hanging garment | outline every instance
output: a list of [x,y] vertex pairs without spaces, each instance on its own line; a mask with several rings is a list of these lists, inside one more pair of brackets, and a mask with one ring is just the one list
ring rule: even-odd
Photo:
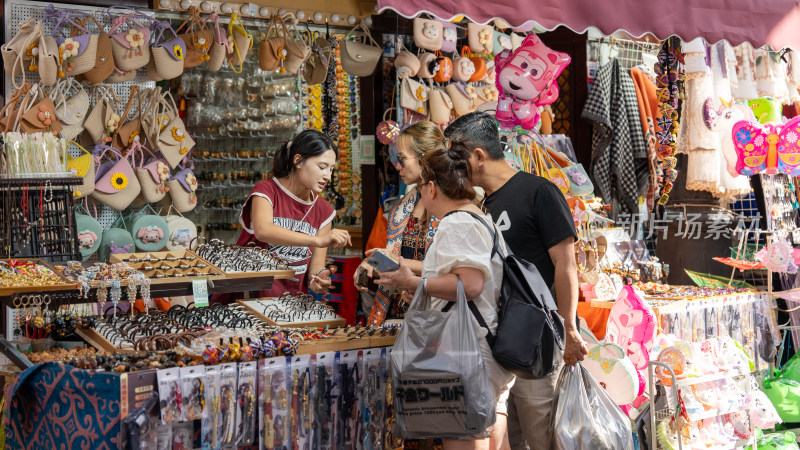
[[737,61],[736,67],[737,81],[739,81],[732,86],[734,99],[737,101],[745,101],[754,99],[759,97],[755,77],[755,63],[753,55],[753,47],[746,42],[737,46],[734,51]]
[[649,173],[646,200],[647,210],[651,211],[654,206],[658,189],[657,181],[661,173],[661,168],[656,151],[657,144],[656,133],[661,130],[656,125],[656,121],[661,115],[658,109],[658,102],[656,85],[644,64],[631,69],[631,76],[636,90],[641,124],[648,151],[648,169]]
[[648,154],[640,119],[635,87],[630,76],[616,59],[601,68],[591,90],[581,117],[593,124],[592,155],[592,175],[599,194],[608,202],[615,197],[619,198],[625,212],[634,212],[638,210],[638,194],[647,188],[646,184],[637,182],[635,161],[645,162]]

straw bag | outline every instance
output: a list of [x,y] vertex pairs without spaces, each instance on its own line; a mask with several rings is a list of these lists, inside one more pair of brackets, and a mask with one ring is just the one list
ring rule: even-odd
[[[153,154],[152,152],[135,140],[129,151],[140,154],[140,164],[135,168],[136,174],[141,186],[141,191],[140,196],[148,203],[156,203],[162,201],[170,189],[165,185],[169,179],[170,175],[169,167],[167,162]],[[151,160],[146,160],[143,152],[147,152],[151,157]]]
[[82,177],[82,183],[72,188],[73,198],[85,198],[94,192],[95,186],[95,181],[96,167],[94,157],[83,146],[72,140],[71,143],[79,148],[84,154],[73,158],[68,152],[67,157],[67,168],[69,172],[78,177]]
[[312,41],[311,53],[304,64],[303,76],[307,83],[311,85],[323,83],[327,77],[329,64],[333,53],[328,40],[322,37],[318,37]]
[[420,69],[418,70],[417,75],[420,79],[432,79],[437,71],[438,73],[440,67],[439,63],[439,59],[435,54],[428,52],[424,52],[420,54],[419,53],[418,57],[420,65]]
[[[18,30],[11,40],[0,46],[0,53],[2,53],[3,63],[6,74],[12,78],[12,82],[16,83],[13,79],[20,75],[24,75],[24,70],[36,71],[30,68],[36,66],[36,60],[38,56],[38,43],[41,36],[44,35],[44,29],[41,22],[31,18],[23,21],[18,24]],[[21,87],[14,84],[15,89]]]
[[5,132],[18,131],[19,127],[19,120],[24,101],[28,98],[26,97],[32,86],[31,82],[25,82],[8,98],[6,103],[0,111],[0,132]]
[[191,211],[196,207],[197,201],[196,188],[197,190],[197,181],[191,169],[187,168],[183,168],[171,177],[167,184],[171,198],[172,204],[175,210],[182,213]]
[[499,91],[495,85],[478,85],[475,89],[477,97],[477,105],[479,106],[483,104],[493,102],[497,102],[499,97]]
[[476,69],[473,61],[469,57],[469,52],[467,47],[463,47],[461,56],[455,58],[453,63],[454,67],[452,77],[452,81],[461,82],[466,82],[470,80],[475,73]]
[[94,67],[90,70],[78,77],[79,80],[85,80],[93,84],[102,83],[111,75],[114,70],[115,65],[111,37],[107,34],[94,16],[91,15],[78,22],[81,26],[88,28],[88,21],[91,20],[98,27],[96,58]]
[[547,147],[546,152],[551,161],[562,169],[568,180],[569,184],[569,191],[572,195],[580,197],[591,194],[594,190],[594,186],[585,169],[580,163],[575,164],[562,154]]
[[441,83],[449,82],[452,77],[453,71],[453,65],[452,60],[448,57],[442,55],[442,53],[437,51],[436,55],[438,60],[438,64],[439,66],[438,70],[434,75],[434,81]]
[[[374,71],[382,55],[382,48],[374,39],[366,26],[362,22],[355,26],[341,43],[341,64],[344,71],[351,75],[362,77],[370,76]],[[359,28],[364,33],[364,37],[363,41],[368,43],[364,43],[356,42],[350,39]]]
[[118,100],[114,91],[107,85],[99,85],[92,89],[91,99],[94,106],[90,110],[83,125],[90,140],[93,144],[110,144],[114,133],[119,125],[120,119],[117,108]]
[[[120,150],[127,150],[134,142],[138,142],[144,140],[144,134],[141,121],[141,110],[142,104],[139,86],[132,86],[129,93],[129,97],[124,110],[121,115],[121,121],[125,121],[113,131],[112,146]],[[137,101],[136,116],[128,121],[128,118],[135,98]]]
[[174,169],[194,146],[195,142],[188,133],[184,123],[178,115],[178,110],[171,95],[167,93],[163,95],[157,92],[152,100],[148,114],[149,118],[144,125],[150,147],[155,151],[161,152],[164,158],[169,164]]
[[126,229],[121,227],[121,221],[122,215],[114,223],[111,228],[104,230],[99,248],[97,253],[98,257],[101,261],[108,262],[110,255],[114,254],[129,253],[135,252],[135,245],[134,240],[130,233]]
[[467,27],[467,31],[469,46],[473,53],[486,54],[491,54],[493,49],[494,31],[493,27],[490,25],[482,25],[474,23],[469,23]]
[[184,68],[190,68],[198,66],[211,59],[209,54],[213,40],[212,30],[207,28],[205,22],[200,16],[197,6],[189,6],[189,17],[177,28],[178,35],[184,42],[186,49],[186,53],[184,59]]
[[276,13],[272,18],[264,39],[261,42],[259,46],[259,66],[261,70],[268,71],[275,70],[282,66],[283,61],[288,54],[287,43],[288,38],[286,33],[281,34],[279,22],[285,26]]
[[454,106],[452,100],[443,88],[434,87],[433,83],[429,81],[430,88],[429,93],[430,119],[437,124],[447,124],[451,121],[452,115],[452,111]]
[[55,106],[55,115],[62,125],[60,136],[67,140],[74,140],[84,129],[84,123],[88,115],[89,101],[89,96],[80,83],[71,77],[67,77],[60,80],[49,90],[49,94]]
[[[98,251],[100,247],[103,234],[103,229],[95,217],[91,216],[84,205],[76,205],[75,210],[75,227],[77,231],[78,249],[81,255],[83,261],[85,261]],[[80,212],[82,208],[85,214]]]
[[414,42],[416,46],[422,49],[433,51],[441,50],[443,38],[443,27],[441,22],[434,20],[418,17],[413,20],[413,32]]
[[39,85],[33,85],[26,96],[27,100],[23,102],[21,112],[21,117],[19,121],[19,127],[22,132],[26,133],[49,132],[55,135],[61,132],[62,126],[58,120],[55,113],[55,106],[53,102]]
[[[284,62],[285,69],[290,73],[297,73],[309,57],[311,53],[311,49],[308,43],[300,32],[296,29],[296,19],[293,14],[289,13],[285,16],[284,20],[288,19],[291,25],[287,27],[284,21],[281,22],[285,29],[287,41],[287,45],[288,53]],[[294,36],[291,35],[294,30]]]
[[[147,66],[147,77],[154,81],[170,80],[179,76],[183,73],[186,48],[184,41],[176,34],[168,21],[154,22],[154,31],[155,39],[151,49],[152,57]],[[174,36],[168,40],[165,34]]]
[[419,71],[421,66],[418,58],[412,53],[407,50],[402,50],[397,56],[394,61],[394,66],[396,70],[396,74],[397,78],[402,79],[415,76]]
[[445,88],[452,102],[456,117],[458,117],[470,113],[476,109],[475,99],[467,92],[467,86],[463,83],[450,83]]
[[145,20],[150,21],[150,18],[140,13],[133,11],[117,16],[113,16],[108,12],[112,20],[112,25],[109,31],[115,66],[122,72],[130,72],[146,66],[151,60],[150,44],[151,32],[149,25]]
[[[86,13],[70,10],[56,10],[51,4],[45,7],[45,19],[55,18],[56,22],[53,28],[52,36],[56,39],[59,55],[59,77],[81,75],[93,69],[96,61],[98,39],[98,35],[90,33],[88,29],[78,24],[75,19],[84,17]],[[68,28],[67,37],[59,37],[65,26]]]
[[[128,158],[132,158],[132,151],[126,158],[115,148],[104,145],[97,145],[95,153],[101,152],[95,161],[98,166],[95,176],[95,191],[90,195],[96,200],[105,204],[118,211],[122,211],[131,205],[140,192],[140,185]],[[107,161],[102,163],[104,157],[107,157]]]
[[428,101],[429,97],[428,88],[420,82],[409,78],[406,78],[401,81],[400,104],[402,107],[423,115],[428,115]]
[[168,228],[168,237],[166,245],[167,250],[172,251],[179,251],[189,249],[192,241],[197,237],[197,229],[194,223],[190,220],[184,217],[180,213],[173,215],[168,214],[165,218]]
[[51,86],[57,82],[59,71],[59,49],[55,39],[49,35],[43,35],[39,41],[38,56],[38,65],[30,67],[38,68],[41,84],[45,86]]
[[231,69],[236,73],[241,73],[244,61],[253,45],[253,39],[252,35],[248,33],[243,24],[236,13],[232,13],[230,19],[228,29],[228,36],[232,37],[233,47],[230,57],[230,61]]
[[147,205],[137,213],[130,216],[124,220],[125,226],[130,233],[133,239],[135,247],[138,251],[147,252],[160,251],[166,246],[168,235],[168,226],[166,220],[155,212],[151,206]]
[[[473,64],[475,71],[468,81],[473,83],[481,80],[486,77],[487,71],[487,65],[485,60],[481,56],[477,55],[470,56],[470,60]],[[464,50],[468,50],[465,46]]]
[[227,34],[224,28],[219,25],[219,18],[216,12],[214,12],[208,17],[214,24],[212,31],[213,42],[209,52],[208,69],[214,71],[218,71],[222,66],[227,56],[232,51],[232,45],[229,44]]

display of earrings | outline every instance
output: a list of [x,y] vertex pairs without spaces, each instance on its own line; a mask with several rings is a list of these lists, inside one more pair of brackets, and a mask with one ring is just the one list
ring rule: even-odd
[[768,229],[773,230],[783,230],[788,231],[792,241],[795,243],[800,243],[800,231],[797,230],[797,211],[800,206],[798,203],[798,198],[794,179],[783,174],[777,174],[773,175],[761,174],[760,177],[765,203]]

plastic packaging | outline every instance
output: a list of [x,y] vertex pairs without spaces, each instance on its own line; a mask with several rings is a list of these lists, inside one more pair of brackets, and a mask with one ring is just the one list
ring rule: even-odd
[[557,382],[551,417],[551,430],[556,450],[634,450],[630,421],[598,383],[593,379],[587,370],[579,364],[575,366],[563,366]]
[[424,280],[418,287],[391,355],[392,384],[394,389],[395,435],[405,438],[428,438],[432,437],[474,439],[488,436],[487,430],[495,421],[496,402],[492,391],[460,278],[455,311],[444,312],[430,308],[430,298],[427,294]]
[[157,375],[159,389],[161,416],[163,425],[182,421],[184,417],[183,412],[183,399],[179,376],[179,369],[176,368],[158,370]]
[[257,411],[255,410],[256,396],[257,362],[252,361],[239,364],[239,370],[236,407],[237,427],[237,437],[236,441],[238,445],[243,446],[251,445],[255,442],[256,436],[256,425]]

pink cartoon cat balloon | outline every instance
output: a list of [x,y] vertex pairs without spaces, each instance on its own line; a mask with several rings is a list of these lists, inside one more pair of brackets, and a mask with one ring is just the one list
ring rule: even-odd
[[533,129],[539,121],[538,107],[552,104],[558,96],[559,92],[556,80],[570,61],[570,57],[564,53],[553,51],[542,43],[538,36],[530,34],[523,41],[520,47],[512,53],[507,49],[495,56],[496,84],[500,94],[496,113],[496,117],[504,129],[511,129],[517,124],[526,129]]

